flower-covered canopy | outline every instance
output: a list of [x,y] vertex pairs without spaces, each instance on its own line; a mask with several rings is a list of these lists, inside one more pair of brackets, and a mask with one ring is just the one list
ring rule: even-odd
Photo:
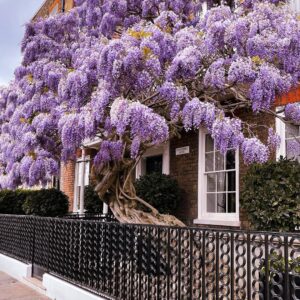
[[[101,141],[99,151],[95,158],[95,164],[100,170],[105,166],[113,167],[115,163],[128,160],[137,160],[147,148],[163,143],[182,132],[203,127],[212,135],[219,150],[224,153],[230,148],[240,148],[246,163],[265,162],[268,158],[271,148],[277,147],[279,140],[273,130],[269,130],[268,144],[263,144],[253,133],[252,126],[237,118],[238,113],[245,109],[254,114],[274,114],[273,105],[276,96],[287,92],[298,83],[300,76],[300,22],[288,6],[277,0],[244,0],[235,8],[224,5],[216,6],[209,2],[207,13],[203,9],[202,0],[77,0],[71,11],[28,24],[22,44],[23,58],[22,65],[16,69],[14,78],[9,86],[1,89],[0,106],[1,139],[0,148],[0,188],[14,188],[21,184],[33,185],[47,180],[58,172],[60,160],[66,161],[74,156],[77,148],[87,139],[98,137]],[[289,104],[285,110],[285,116],[280,117],[284,121],[300,122],[300,110],[298,104]]]

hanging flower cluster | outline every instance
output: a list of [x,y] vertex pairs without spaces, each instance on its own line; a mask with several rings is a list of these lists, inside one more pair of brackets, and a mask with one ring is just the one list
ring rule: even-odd
[[[75,0],[75,6],[70,12],[35,21],[27,25],[22,45],[23,57],[22,65],[16,69],[14,79],[8,87],[0,89],[0,188],[14,188],[23,183],[30,185],[44,183],[58,172],[59,161],[73,158],[78,147],[87,139],[99,137],[102,143],[94,162],[99,165],[127,159],[136,159],[149,147],[163,143],[182,130],[197,130],[202,126],[212,135],[219,150],[224,154],[228,149],[240,147],[246,163],[265,162],[268,158],[271,148],[278,147],[278,137],[270,129],[267,146],[249,132],[242,121],[235,116],[235,112],[245,107],[256,113],[264,113],[271,109],[277,95],[286,92],[300,80],[300,22],[287,6],[274,0],[244,0],[234,11],[224,4],[218,7],[210,5],[206,14],[201,13],[202,0],[104,0]],[[286,118],[298,124],[300,120],[299,105],[288,105],[285,110]]]

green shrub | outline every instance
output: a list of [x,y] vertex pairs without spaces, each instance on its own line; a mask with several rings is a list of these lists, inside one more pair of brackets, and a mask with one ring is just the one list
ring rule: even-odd
[[260,230],[287,231],[293,231],[300,226],[300,162],[293,161],[281,158],[278,162],[269,162],[263,165],[252,165],[244,178],[244,185],[243,192],[241,196],[241,206],[245,209],[253,228]]
[[174,214],[178,206],[178,204],[181,198],[181,193],[180,189],[176,180],[167,175],[163,174],[156,173],[152,173],[143,176],[138,179],[135,183],[136,191],[138,196],[146,201],[154,207],[161,213],[168,214]]
[[65,215],[68,211],[69,202],[67,196],[59,190],[53,188],[51,189],[43,189],[35,191],[30,193],[26,199],[22,207],[26,215],[31,215],[45,216],[54,217],[61,216]]
[[32,191],[28,190],[18,190],[14,191],[10,190],[1,190],[0,193],[0,214],[24,214],[24,212],[22,208],[22,206],[26,198]]
[[100,199],[98,195],[94,190],[94,187],[90,185],[85,187],[84,202],[85,209],[87,213],[102,213],[103,209],[103,203]]

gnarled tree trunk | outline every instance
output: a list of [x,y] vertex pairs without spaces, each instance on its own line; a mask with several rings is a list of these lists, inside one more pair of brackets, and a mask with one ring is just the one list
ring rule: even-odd
[[133,184],[133,171],[135,167],[135,162],[129,159],[126,161],[124,160],[120,162],[114,162],[98,167],[93,167],[92,171],[93,179],[96,184],[95,190],[98,194],[101,200],[105,202],[110,208],[117,220],[122,223],[166,225],[185,226],[183,222],[182,222],[172,215],[161,214],[152,206],[137,196],[135,188]]

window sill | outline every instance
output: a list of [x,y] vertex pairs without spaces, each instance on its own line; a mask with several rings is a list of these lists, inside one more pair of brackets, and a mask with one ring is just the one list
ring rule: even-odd
[[240,221],[236,220],[221,220],[203,219],[195,219],[193,223],[195,224],[208,225],[216,225],[238,227],[240,226]]

